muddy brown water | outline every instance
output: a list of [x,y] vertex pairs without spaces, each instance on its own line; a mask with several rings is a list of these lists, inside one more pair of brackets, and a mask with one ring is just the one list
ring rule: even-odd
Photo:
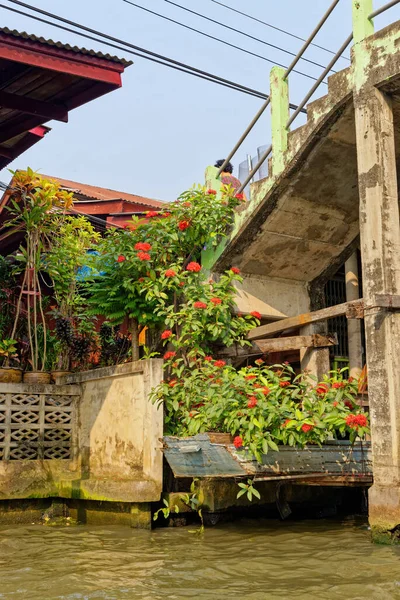
[[352,600],[383,600],[400,599],[400,548],[371,545],[366,523],[353,521],[335,522],[326,520],[292,523],[264,520],[246,520],[207,529],[202,537],[189,533],[187,528],[163,528],[148,532],[115,527],[50,528],[38,526],[0,527],[0,599],[13,600],[95,600],[177,599],[222,600],[329,599]]

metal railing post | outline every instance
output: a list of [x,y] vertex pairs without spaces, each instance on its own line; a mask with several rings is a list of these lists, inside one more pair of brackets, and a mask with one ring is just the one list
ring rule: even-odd
[[272,173],[275,177],[282,172],[284,167],[284,155],[288,146],[288,130],[286,125],[290,115],[289,110],[289,93],[288,82],[285,78],[285,69],[278,67],[272,67],[270,74],[270,87],[271,109],[271,130],[272,152]]
[[362,41],[367,37],[374,33],[374,26],[373,21],[370,17],[373,11],[373,0],[352,0],[353,35],[354,45]]

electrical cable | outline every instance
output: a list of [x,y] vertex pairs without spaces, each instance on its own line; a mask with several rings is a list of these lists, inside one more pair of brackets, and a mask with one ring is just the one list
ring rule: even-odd
[[[151,10],[135,3],[130,0],[123,0],[124,2],[144,11],[168,21],[213,40],[252,56],[286,69],[287,66],[256,53],[248,50],[217,37],[182,23],[176,20]],[[317,80],[317,78],[298,70],[293,69],[293,72],[315,81]],[[17,0],[8,0],[12,2]]]
[[[296,54],[286,49],[268,42],[238,29],[221,22],[176,3],[171,0],[162,0],[165,2],[197,16],[204,19],[208,21],[219,25],[229,30],[239,34],[253,40],[275,49],[283,52],[291,56],[296,57]],[[323,65],[312,60],[306,58],[302,56],[300,60],[302,60],[309,63],[322,68],[325,69],[325,65]],[[335,73],[337,71],[331,71]]]
[[[138,48],[142,51],[158,57],[162,60],[158,60],[149,56],[144,55],[126,48],[80,32],[61,25],[24,12],[14,8],[0,4],[0,8],[10,11],[57,28],[91,40],[145,59],[150,61],[199,78],[261,99],[267,99],[268,95],[259,91],[201,70],[157,54],[141,48]],[[129,47],[137,47],[121,40],[121,43]],[[91,31],[89,28],[76,24],[77,27]],[[111,37],[100,32],[98,33],[106,38]],[[65,20],[55,15],[54,18]],[[297,108],[294,104],[290,108]],[[15,0],[7,0],[11,2],[15,2]],[[170,62],[162,62],[164,60]]]
[[[247,18],[262,24],[273,29],[299,40],[304,42],[307,41],[303,38],[286,30],[280,28],[246,13],[232,7],[221,2],[217,0],[210,0],[214,3],[234,12],[246,17]],[[309,44],[322,50],[334,55],[336,53],[331,50],[317,44],[313,42],[314,43]],[[343,59],[350,61],[349,57],[342,56]]]

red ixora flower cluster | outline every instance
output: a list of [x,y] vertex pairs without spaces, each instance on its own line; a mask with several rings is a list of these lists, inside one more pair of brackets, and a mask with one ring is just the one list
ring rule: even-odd
[[332,384],[332,388],[336,389],[340,389],[345,387],[345,383],[343,382],[335,382]]
[[205,356],[204,359],[206,362],[210,362],[214,359],[210,356]]
[[187,265],[186,269],[191,272],[198,272],[201,270],[201,266],[199,263],[195,262],[191,262]]
[[234,446],[238,449],[242,447],[243,445],[243,440],[241,436],[236,436],[233,441]]
[[224,367],[226,364],[227,363],[223,360],[217,360],[214,362],[214,366],[220,368]]
[[306,433],[313,429],[313,426],[308,424],[303,424],[301,428],[304,433]]
[[235,198],[241,201],[245,200],[244,199],[244,195],[243,193],[239,193],[235,195]]
[[195,301],[193,305],[195,309],[205,309],[207,308],[207,304],[206,303],[199,301]]
[[151,244],[147,242],[139,242],[135,244],[134,249],[138,251],[142,251],[147,252],[151,250],[152,248]]
[[172,269],[169,269],[165,271],[165,277],[169,277],[168,278],[176,276],[176,272]]
[[125,261],[126,259],[126,257],[122,255],[119,255],[117,259],[117,262],[120,263]]
[[176,356],[176,352],[174,351],[169,351],[164,354],[164,359],[166,360],[170,360],[170,359],[175,357]]
[[183,220],[178,223],[178,228],[182,231],[183,231],[190,227],[191,222],[187,220]]
[[159,213],[156,211],[147,211],[146,213],[146,217],[148,218],[152,218],[157,217]]
[[249,374],[250,375],[246,375],[243,377],[247,380],[250,380],[258,378],[257,377],[257,375],[253,375]]
[[182,203],[182,206],[186,207],[190,207],[192,206],[191,202],[187,201],[186,201]]
[[247,404],[248,408],[254,408],[256,406],[258,402],[256,397],[254,396],[250,396]]
[[165,330],[161,335],[161,339],[164,340],[170,338],[173,334],[171,330]]
[[240,269],[236,267],[232,267],[231,270],[234,274],[240,274]]
[[219,305],[223,302],[222,301],[221,299],[217,297],[212,297],[210,301],[215,305]]
[[316,388],[316,393],[321,396],[325,395],[329,390],[329,385],[324,383],[320,383]]
[[217,194],[216,190],[210,189],[208,189],[207,192],[207,194],[211,195],[215,195]]
[[261,314],[257,311],[252,311],[250,314],[250,315],[259,320],[261,319]]
[[138,257],[140,261],[147,261],[151,260],[151,255],[146,252],[144,252],[140,251],[139,253],[138,251],[137,257]]
[[291,385],[291,382],[289,381],[280,381],[279,385],[281,388],[285,388]]
[[355,414],[351,414],[347,416],[346,421],[346,425],[353,429],[357,429],[359,427],[365,427],[369,424],[368,423],[366,415],[362,414],[354,415]]

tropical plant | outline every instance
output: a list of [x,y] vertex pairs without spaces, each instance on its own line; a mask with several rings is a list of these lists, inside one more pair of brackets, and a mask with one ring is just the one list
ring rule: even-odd
[[11,359],[17,359],[17,341],[13,339],[6,339],[2,338],[4,339],[0,339],[0,359],[7,359],[8,363]]
[[97,274],[89,284],[91,311],[93,315],[104,315],[111,324],[129,323],[132,341],[132,360],[139,359],[138,336],[143,327],[159,327],[164,323],[166,306],[177,312],[184,296],[173,280],[177,272],[197,273],[189,269],[190,264],[195,264],[204,245],[214,246],[232,222],[235,208],[241,201],[232,194],[231,188],[225,188],[218,198],[213,190],[198,187],[182,194],[178,200],[170,204],[165,211],[147,211],[145,218],[134,217],[126,230],[111,230],[98,246]]
[[[13,172],[10,204],[7,208],[12,218],[5,225],[15,231],[23,232],[25,237],[16,257],[19,263],[18,271],[22,276],[21,287],[17,302],[13,327],[10,338],[14,338],[17,330],[22,304],[23,297],[26,297],[27,326],[31,357],[32,371],[44,370],[47,350],[46,339],[46,322],[43,308],[42,293],[39,277],[40,273],[43,269],[43,255],[49,244],[49,237],[53,231],[54,215],[58,212],[62,213],[72,205],[72,194],[61,190],[58,183],[43,178],[28,168],[27,171],[19,171]],[[39,323],[42,323],[43,343],[43,353],[39,355]]]
[[233,436],[235,447],[239,450],[246,448],[261,462],[262,456],[271,449],[277,451],[279,444],[302,447],[308,444],[321,444],[328,440],[347,437],[352,441],[369,433],[368,418],[357,402],[357,381],[344,378],[344,370],[328,374],[321,383],[313,386],[308,374],[296,375],[289,364],[268,366],[260,359],[257,365],[236,370],[222,360],[214,360],[211,356],[191,358],[190,369],[182,368],[182,362],[174,356],[167,356],[169,372],[168,378],[152,391],[153,402],[164,403],[166,435],[190,436],[209,431],[227,432]]

